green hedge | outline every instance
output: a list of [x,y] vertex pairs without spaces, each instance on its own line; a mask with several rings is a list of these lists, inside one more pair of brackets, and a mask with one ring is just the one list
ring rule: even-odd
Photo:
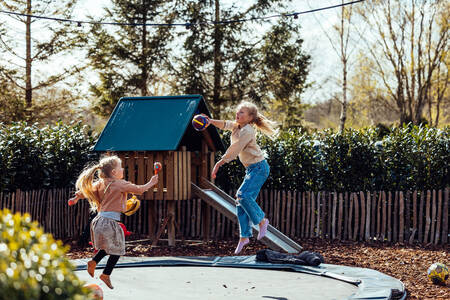
[[64,187],[72,185],[81,171],[88,162],[97,160],[98,154],[91,152],[97,136],[87,126],[83,126],[81,123],[69,124],[58,123],[41,127],[36,124],[28,125],[24,121],[10,125],[0,124],[0,190],[5,191],[19,189],[25,190],[45,188]]
[[[341,134],[328,130],[310,133],[302,129],[292,129],[281,132],[279,136],[273,140],[263,136],[258,137],[260,145],[267,153],[268,161],[271,167],[271,175],[265,186],[269,188],[292,190],[311,190],[346,191],[439,189],[450,185],[449,167],[450,163],[450,126],[442,129],[412,126],[406,126],[399,128],[390,128],[381,127],[358,130],[348,129]],[[37,124],[16,123],[10,126],[0,125],[0,190],[32,189],[73,186],[76,178],[87,163],[98,160],[98,154],[91,151],[97,137],[87,126],[83,126],[79,123],[67,125],[60,123],[39,128]],[[237,160],[220,168],[216,182],[226,190],[238,187],[242,180],[245,170]],[[228,146],[230,139],[229,132],[224,132],[223,142]]]
[[[327,190],[332,191],[398,190],[435,189],[449,187],[450,183],[449,169],[450,165],[450,126],[442,129],[412,126],[406,126],[399,128],[392,128],[387,131],[383,127],[358,130],[348,129],[341,134],[328,130],[310,133],[301,129],[293,129],[282,132],[276,139],[272,140],[265,137],[259,137],[259,143],[266,152],[271,169],[271,174],[265,186],[269,188],[309,191]],[[244,175],[245,170],[237,161],[222,167],[218,175],[217,183],[226,190],[238,187]],[[229,144],[229,133],[225,133],[224,142]]]

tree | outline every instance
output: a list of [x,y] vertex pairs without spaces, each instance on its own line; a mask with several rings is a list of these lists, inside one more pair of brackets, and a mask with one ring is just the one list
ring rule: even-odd
[[[230,106],[245,98],[249,99],[263,106],[269,106],[274,101],[281,101],[285,104],[284,112],[292,115],[288,118],[292,124],[298,122],[299,116],[294,114],[301,111],[300,95],[305,87],[310,57],[301,50],[303,40],[300,38],[298,25],[292,17],[281,18],[275,23],[257,20],[243,22],[238,20],[256,18],[272,12],[274,7],[281,9],[286,1],[275,0],[246,2],[247,7],[239,11],[235,2],[225,8],[218,0],[213,1],[184,1],[178,17],[194,24],[179,35],[184,38],[182,55],[173,55],[172,76],[177,79],[172,86],[177,93],[196,93],[204,95],[209,101],[212,110],[215,115],[226,114]],[[223,21],[227,23],[217,23]],[[212,19],[215,23],[211,24]]]
[[[24,0],[0,0],[0,9],[17,13],[8,15],[12,19],[11,26],[3,25],[3,32],[0,36],[0,51],[4,59],[4,66],[0,70],[0,74],[9,80],[13,87],[19,89],[24,98],[26,118],[30,121],[36,120],[34,115],[43,105],[34,106],[38,102],[33,100],[37,92],[51,88],[62,82],[71,76],[79,72],[81,68],[74,64],[66,67],[60,65],[60,70],[55,70],[49,75],[39,71],[40,67],[50,63],[57,56],[68,53],[78,45],[79,40],[75,38],[75,30],[71,23],[50,21],[39,18],[34,18],[30,15],[58,17],[64,19],[70,19],[76,1],[66,0],[60,1],[42,0],[38,1]],[[13,24],[24,26],[25,32],[24,37],[17,38],[17,28],[13,28]],[[25,53],[20,53],[18,49],[25,49]],[[41,93],[44,99],[46,93]]]
[[366,44],[367,59],[373,62],[374,68],[371,73],[381,83],[384,90],[383,98],[385,102],[390,102],[399,115],[400,123],[412,122],[417,125],[423,120],[424,108],[428,104],[431,113],[431,106],[441,104],[448,84],[448,56],[450,11],[448,2],[439,0],[405,1],[376,0],[363,2],[358,12],[364,22],[375,30],[370,34],[360,34]]
[[112,8],[105,8],[105,21],[127,24],[129,25],[105,26],[97,23],[92,27],[89,37],[89,48],[87,56],[90,61],[90,65],[99,76],[99,84],[91,84],[91,90],[98,100],[94,106],[95,112],[103,116],[108,116],[112,111],[120,97],[127,96],[147,96],[152,94],[151,85],[156,84],[165,76],[162,69],[168,55],[170,43],[173,39],[172,34],[173,27],[165,26],[141,26],[147,23],[172,23],[174,18],[174,7],[175,1],[154,0],[112,0]]

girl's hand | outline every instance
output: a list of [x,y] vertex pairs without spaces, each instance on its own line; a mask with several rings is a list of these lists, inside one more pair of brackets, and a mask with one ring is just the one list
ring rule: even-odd
[[150,181],[149,180],[150,187],[156,185],[158,182],[159,175],[156,175],[152,176],[152,177]]
[[212,172],[211,176],[214,180],[216,177],[216,175],[219,169],[219,168],[225,163],[221,160],[217,162],[214,167]]
[[204,127],[206,128],[211,124],[211,120],[210,119],[207,115],[202,113],[203,114],[199,114],[202,116],[206,118],[207,122],[206,126]]
[[78,196],[74,196],[74,197],[69,199],[68,201],[68,205],[71,206],[75,205],[78,201],[79,200]]

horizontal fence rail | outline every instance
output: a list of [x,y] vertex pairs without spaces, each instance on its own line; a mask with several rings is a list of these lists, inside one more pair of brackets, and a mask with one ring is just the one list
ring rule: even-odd
[[[447,244],[449,240],[449,188],[442,190],[414,191],[396,191],[346,192],[342,193],[332,192],[307,192],[268,190],[262,190],[257,200],[269,219],[272,225],[288,236],[296,239],[316,237],[316,238],[358,241],[375,241],[393,243]],[[66,202],[73,194],[73,188],[57,189],[25,191],[18,190],[11,193],[0,192],[0,209],[7,208],[14,212],[29,213],[33,219],[39,222],[46,232],[52,233],[58,239],[78,238],[88,224],[90,214],[88,201],[80,200],[76,205],[69,207]],[[214,238],[234,237],[238,232],[237,225],[215,210],[196,198],[188,200],[176,201],[175,217],[177,228],[177,238],[198,238],[203,236],[202,214],[209,213],[210,219],[209,237]],[[148,223],[155,222],[157,230],[167,213],[167,202],[163,200],[143,201],[137,213],[129,217],[124,217],[123,221],[129,231],[150,236],[149,228],[156,229]],[[236,191],[229,191],[229,195],[234,195]]]

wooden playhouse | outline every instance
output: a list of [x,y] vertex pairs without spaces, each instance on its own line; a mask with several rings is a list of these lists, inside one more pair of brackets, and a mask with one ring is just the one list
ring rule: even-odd
[[[215,127],[211,126],[200,132],[195,130],[191,124],[192,116],[201,113],[211,116],[206,103],[201,95],[186,95],[184,96],[126,97],[120,99],[110,117],[95,146],[94,151],[116,154],[121,158],[125,172],[125,179],[138,184],[145,184],[153,175],[153,164],[157,161],[161,162],[163,168],[159,173],[159,182],[156,188],[139,197],[142,205],[137,214],[142,214],[142,210],[146,210],[147,218],[134,217],[135,222],[146,222],[148,229],[148,234],[155,244],[158,240],[164,228],[167,227],[169,245],[175,245],[175,232],[176,224],[175,207],[181,201],[191,199],[191,183],[199,185],[202,177],[209,179],[214,162],[215,152],[224,150],[224,145]],[[155,217],[155,205],[152,205],[152,200],[163,200],[167,203],[166,216],[161,224]],[[209,217],[205,212],[204,217],[204,236],[208,237]]]

